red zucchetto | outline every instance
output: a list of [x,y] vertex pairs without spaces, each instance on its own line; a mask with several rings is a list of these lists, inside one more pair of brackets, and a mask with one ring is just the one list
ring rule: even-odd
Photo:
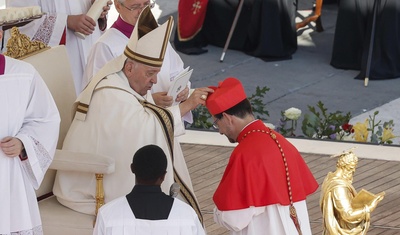
[[247,98],[244,89],[240,80],[230,77],[232,78],[227,78],[221,82],[219,82],[218,87],[209,87],[214,90],[214,93],[210,93],[206,101],[206,106],[209,111],[212,115],[215,115],[223,112],[236,105],[242,101]]

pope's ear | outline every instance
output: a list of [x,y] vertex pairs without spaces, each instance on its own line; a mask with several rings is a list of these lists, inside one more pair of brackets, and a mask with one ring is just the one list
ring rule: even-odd
[[127,77],[129,77],[129,74],[133,71],[134,63],[129,61],[126,61],[125,65],[124,66],[124,71]]

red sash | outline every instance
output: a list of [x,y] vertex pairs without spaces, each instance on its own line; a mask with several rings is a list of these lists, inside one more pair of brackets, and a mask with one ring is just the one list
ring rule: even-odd
[[178,19],[177,28],[178,36],[180,41],[186,41],[191,39],[201,30],[205,17],[207,8],[208,0],[180,0],[178,6]]

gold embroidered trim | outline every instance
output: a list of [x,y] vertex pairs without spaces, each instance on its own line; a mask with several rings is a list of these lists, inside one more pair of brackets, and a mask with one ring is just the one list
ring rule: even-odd
[[147,108],[153,112],[159,121],[163,129],[164,134],[166,137],[172,161],[174,173],[174,178],[175,182],[179,184],[181,193],[191,206],[196,212],[201,223],[203,224],[203,217],[200,210],[200,207],[195,199],[195,197],[189,189],[187,185],[185,185],[175,168],[174,163],[173,152],[174,140],[173,117],[169,110],[163,108],[143,100],[138,100],[145,108]]
[[77,110],[75,111],[85,114],[87,114],[89,107],[89,105],[83,103],[79,103],[77,107]]

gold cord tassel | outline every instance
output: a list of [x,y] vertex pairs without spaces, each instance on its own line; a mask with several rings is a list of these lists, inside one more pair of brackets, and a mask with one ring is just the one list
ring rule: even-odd
[[295,207],[292,205],[291,204],[289,208],[290,212],[290,216],[293,221],[296,228],[299,234],[299,235],[303,235],[302,234],[300,226],[297,215]]

